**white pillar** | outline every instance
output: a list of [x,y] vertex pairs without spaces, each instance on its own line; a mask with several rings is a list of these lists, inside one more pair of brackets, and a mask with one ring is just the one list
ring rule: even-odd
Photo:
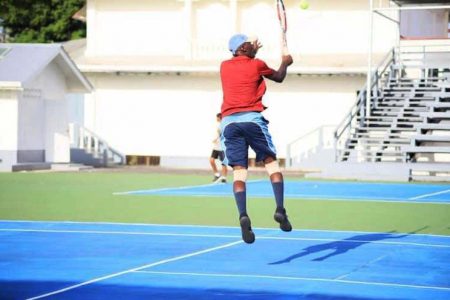
[[370,117],[371,92],[372,69],[372,60],[373,38],[373,0],[369,0],[369,31],[368,52],[368,60],[367,81],[367,85],[366,106],[366,117]]
[[192,60],[192,51],[193,35],[193,31],[192,4],[192,0],[185,0],[184,3],[184,21],[185,41],[185,45],[184,56],[186,60]]
[[8,172],[12,170],[12,166],[17,163],[18,137],[19,127],[18,129],[19,111],[18,100],[19,96],[19,92],[14,90],[8,90],[0,89],[0,172]]
[[87,34],[86,43],[87,41],[86,48],[86,55],[89,56],[95,56],[98,50],[97,47],[97,40],[96,30],[98,30],[97,23],[96,0],[88,0],[86,6],[87,4],[86,11],[86,21],[87,27],[86,36]]
[[235,34],[238,30],[238,26],[237,7],[237,0],[230,0],[229,5],[230,10],[231,14],[231,30],[232,34]]

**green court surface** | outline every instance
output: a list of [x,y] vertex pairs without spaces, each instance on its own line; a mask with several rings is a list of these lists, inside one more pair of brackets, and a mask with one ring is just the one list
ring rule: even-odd
[[[231,190],[229,196],[219,197],[209,197],[150,195],[113,195],[113,193],[123,191],[200,185],[209,184],[212,176],[202,175],[153,173],[101,172],[94,171],[74,173],[0,173],[0,219],[5,220],[85,221],[94,222],[116,222],[133,223],[238,226],[237,212]],[[450,204],[426,203],[379,202],[307,199],[294,199],[286,198],[286,205],[292,223],[295,229],[351,230],[356,231],[381,232],[391,231],[400,232],[414,232],[420,227],[420,233],[450,235]],[[277,227],[272,218],[274,208],[274,200],[269,198],[250,198],[248,202],[248,209],[254,227],[269,228]],[[303,180],[300,178],[288,178],[292,180]]]

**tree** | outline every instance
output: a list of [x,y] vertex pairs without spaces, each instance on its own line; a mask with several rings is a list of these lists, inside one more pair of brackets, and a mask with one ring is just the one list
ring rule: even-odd
[[9,42],[16,42],[27,43],[36,42],[40,43],[61,42],[86,36],[86,24],[80,21],[72,19],[72,15],[84,6],[86,0],[0,0],[0,18],[3,19],[3,26],[5,27]]

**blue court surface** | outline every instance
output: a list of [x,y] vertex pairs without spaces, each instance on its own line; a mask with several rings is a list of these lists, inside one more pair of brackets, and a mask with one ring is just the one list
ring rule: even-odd
[[242,299],[450,299],[450,237],[444,236],[415,234],[320,231],[295,230],[289,233],[282,232],[278,229],[255,229],[257,238],[254,244],[248,245],[241,241],[239,228],[226,227],[62,222],[0,221],[0,299]]
[[[450,184],[421,184],[399,183],[372,183],[350,182],[310,181],[285,181],[285,197],[295,199],[315,199],[338,200],[392,201],[401,202],[438,203],[450,203]],[[122,192],[114,193],[117,195],[159,195],[182,196],[208,196],[215,197],[232,196],[232,184],[209,184],[207,185],[169,188],[150,190],[143,190]],[[273,197],[272,186],[268,180],[258,180],[247,182],[247,195],[250,197]]]

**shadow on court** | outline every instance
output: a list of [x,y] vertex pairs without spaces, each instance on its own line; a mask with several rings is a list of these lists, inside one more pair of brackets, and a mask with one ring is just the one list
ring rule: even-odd
[[311,260],[314,261],[323,261],[331,257],[343,254],[349,251],[357,248],[363,245],[374,242],[379,241],[393,239],[400,239],[413,234],[417,233],[422,230],[428,227],[427,226],[409,233],[403,234],[396,234],[396,231],[391,231],[384,233],[379,233],[356,235],[339,241],[327,242],[327,243],[309,246],[303,249],[298,253],[292,255],[281,260],[269,263],[269,265],[275,265],[279,264],[288,263],[296,259],[321,252],[325,252],[334,251],[330,253]]

